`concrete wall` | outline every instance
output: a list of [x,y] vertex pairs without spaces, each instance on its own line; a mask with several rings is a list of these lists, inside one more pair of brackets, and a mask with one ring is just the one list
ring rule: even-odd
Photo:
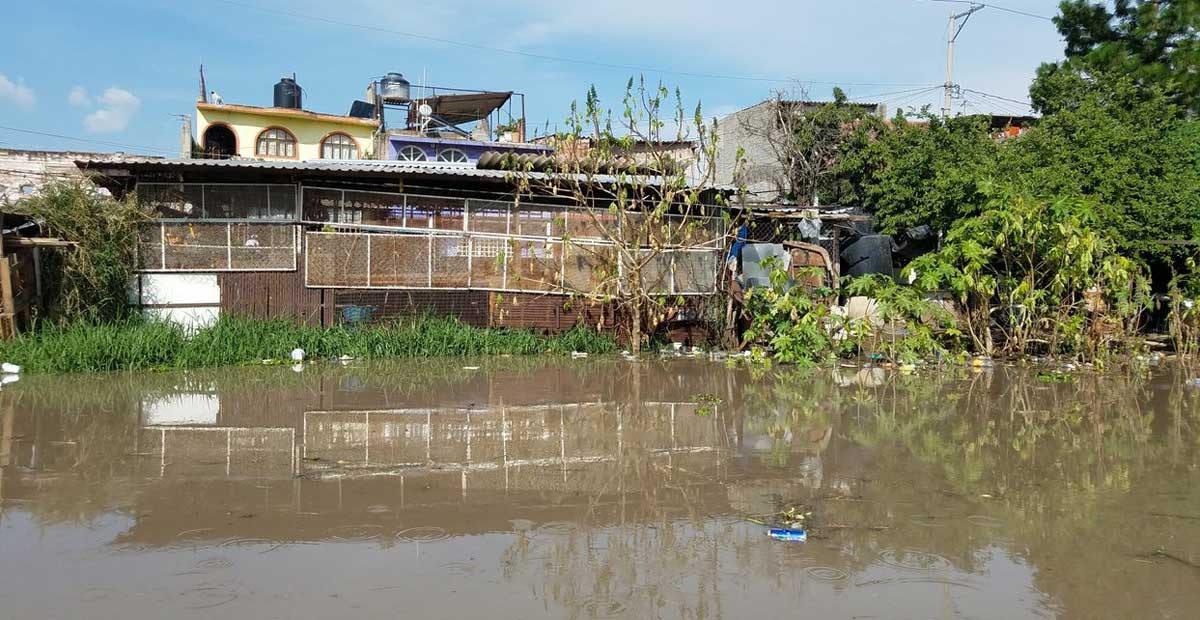
[[[211,124],[220,123],[229,126],[237,139],[237,157],[259,159],[312,160],[321,158],[321,141],[329,135],[338,132],[351,136],[358,145],[358,159],[370,159],[374,157],[373,137],[378,124],[371,120],[312,113],[307,111],[275,108],[257,108],[248,106],[204,104],[200,102],[197,106],[197,142],[203,149],[205,131]],[[255,154],[255,148],[259,134],[270,127],[283,127],[296,137],[298,144],[297,157],[260,157]]]
[[[774,124],[773,100],[767,100],[734,113],[719,120],[718,129],[718,150],[716,160],[716,181],[720,184],[734,184],[738,148],[743,149],[746,162],[742,170],[741,181],[746,185],[747,201],[762,203],[779,202],[785,198],[789,186],[785,172],[765,134]],[[868,113],[882,117],[886,117],[886,108],[883,104],[851,103],[862,108]],[[825,103],[820,102],[787,102],[800,112]]]
[[715,178],[718,184],[736,184],[735,175],[738,149],[743,149],[746,162],[742,171],[741,181],[745,183],[749,202],[774,202],[780,200],[786,192],[786,176],[767,140],[757,133],[770,124],[772,112],[770,101],[766,101],[741,110],[719,120]]
[[212,324],[220,315],[221,292],[217,274],[173,273],[140,273],[130,285],[130,302],[141,307],[146,317],[175,323],[189,329],[198,329]]
[[74,162],[78,160],[106,160],[120,158],[122,154],[66,151],[0,149],[0,204],[6,201],[15,201],[25,196],[37,194],[45,183],[58,179],[83,179],[82,175]]

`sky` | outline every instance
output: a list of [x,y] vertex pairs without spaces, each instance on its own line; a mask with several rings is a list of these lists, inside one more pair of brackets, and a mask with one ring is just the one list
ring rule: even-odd
[[[7,0],[0,12],[6,25],[0,41],[0,147],[178,155],[179,115],[194,112],[201,63],[209,86],[228,103],[270,106],[274,82],[294,72],[305,91],[305,109],[345,115],[371,79],[390,71],[402,72],[411,82],[437,86],[523,92],[530,127],[564,128],[571,101],[582,100],[594,84],[604,104],[618,111],[627,80],[637,76],[681,90],[689,113],[699,102],[706,117],[720,117],[783,91],[794,97],[825,99],[838,84],[856,100],[886,103],[890,109],[928,104],[939,110],[946,62],[947,17],[968,6],[925,0],[603,0],[513,0],[503,3],[462,0],[175,0],[154,2],[129,0]],[[959,37],[955,52],[955,81],[966,90],[954,105],[955,112],[1026,113],[1027,90],[1038,64],[1062,58],[1063,42],[1050,21],[989,7],[972,16]],[[996,0],[996,6],[1043,16],[1056,14],[1055,0]]]

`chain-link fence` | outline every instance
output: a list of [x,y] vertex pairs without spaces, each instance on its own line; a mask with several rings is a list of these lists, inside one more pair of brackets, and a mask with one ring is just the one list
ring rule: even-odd
[[[388,288],[477,289],[518,292],[565,293],[579,292],[604,293],[616,285],[616,247],[608,244],[477,234],[431,234],[364,232],[308,232],[305,237],[306,286],[322,288]],[[658,294],[708,294],[715,291],[717,263],[720,251],[708,249],[646,251],[641,270],[643,285]]]
[[297,268],[299,229],[295,224],[275,224],[251,222],[174,221],[143,223],[139,229],[138,266],[141,271],[291,271]]
[[659,294],[706,294],[714,292],[725,223],[709,212],[664,216],[649,227],[644,215],[518,202],[268,184],[140,183],[136,191],[141,202],[155,208],[161,219],[141,227],[139,238],[139,268],[144,271],[277,271],[298,269],[301,226],[323,228],[305,233],[305,283],[312,288],[394,288],[469,289],[547,293],[612,293],[629,263],[617,259],[621,225],[636,226],[644,244],[668,249],[644,250],[640,268],[643,285]]

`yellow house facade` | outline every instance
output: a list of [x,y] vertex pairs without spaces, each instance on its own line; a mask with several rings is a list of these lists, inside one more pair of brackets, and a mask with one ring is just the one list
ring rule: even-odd
[[317,113],[294,108],[267,108],[252,106],[198,102],[196,108],[198,145],[204,157],[282,160],[350,159],[373,159],[375,138],[379,125],[377,120]]

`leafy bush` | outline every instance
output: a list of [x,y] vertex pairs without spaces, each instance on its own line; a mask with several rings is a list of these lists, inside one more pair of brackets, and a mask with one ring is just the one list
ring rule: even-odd
[[13,212],[28,216],[41,224],[44,234],[73,242],[75,246],[46,253],[45,270],[47,288],[44,301],[46,317],[60,323],[118,321],[128,318],[130,311],[127,298],[127,287],[136,267],[136,251],[138,244],[138,225],[147,216],[132,198],[120,201],[101,195],[85,181],[55,181],[44,186],[38,195],[23,200],[12,207]]
[[1170,282],[1167,299],[1169,318],[1169,328],[1175,350],[1184,357],[1193,360],[1200,355],[1200,294],[1200,262],[1196,256],[1186,260],[1186,271],[1175,275]]
[[[1141,264],[1117,252],[1115,241],[1098,230],[1095,204],[1076,198],[1039,199],[989,188],[991,199],[982,215],[958,221],[948,234],[940,251],[919,258],[908,267],[925,290],[946,289],[952,292],[962,313],[964,327],[977,351],[989,354],[999,351],[1010,354],[1033,353],[1035,349],[1054,354],[1065,353],[1093,357],[1118,341],[1132,342],[1142,314],[1151,304],[1150,285]],[[998,326],[1002,336],[999,346],[993,339],[993,327]]]
[[[958,334],[953,314],[943,306],[926,298],[916,289],[899,285],[890,278],[882,276],[867,276],[844,279],[839,288],[790,286],[788,276],[779,262],[768,260],[764,266],[771,270],[771,286],[751,289],[746,295],[746,306],[752,325],[745,335],[747,340],[766,346],[777,361],[807,365],[846,355],[874,353],[895,361],[906,362],[937,358],[947,352],[947,344],[954,345]],[[833,305],[837,298],[862,296],[872,298],[875,311],[864,317],[848,317],[841,308]]]

